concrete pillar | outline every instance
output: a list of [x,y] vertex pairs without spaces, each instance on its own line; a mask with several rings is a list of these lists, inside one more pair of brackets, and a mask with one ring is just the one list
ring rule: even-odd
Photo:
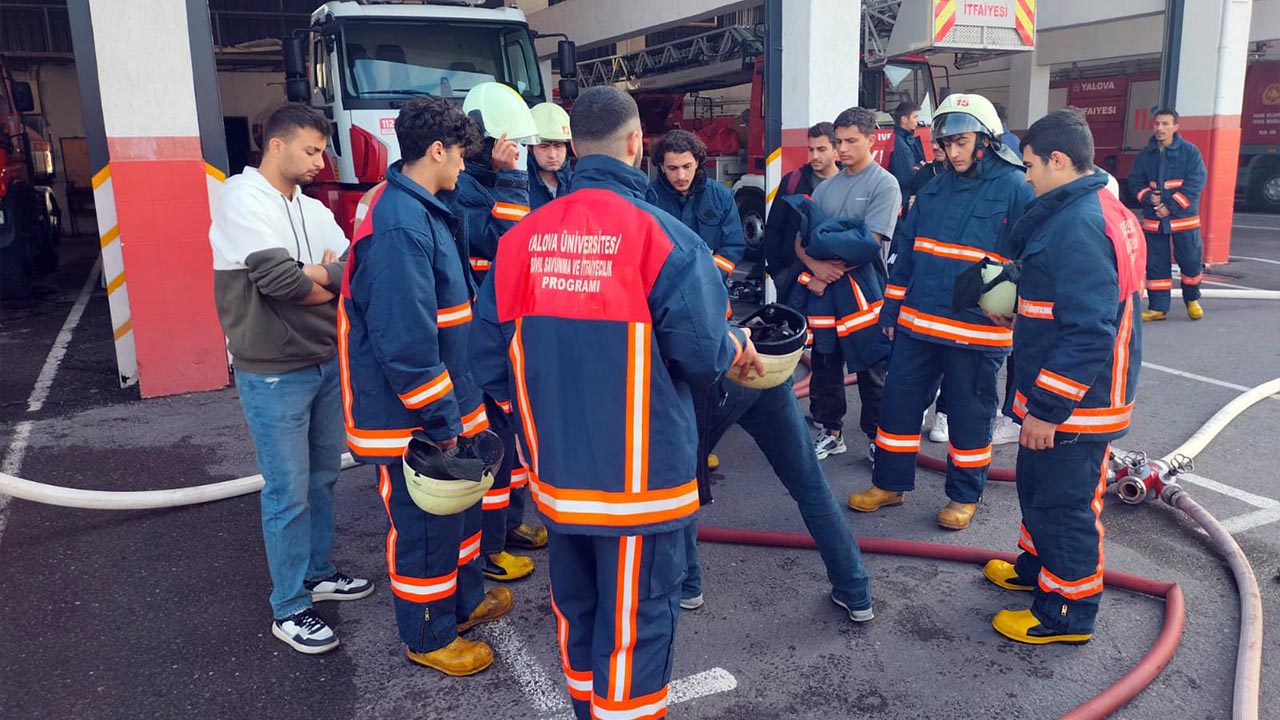
[[1009,114],[1009,129],[1019,133],[1029,128],[1031,124],[1048,113],[1050,77],[1050,67],[1037,64],[1036,51],[1017,53],[1010,58],[1010,88],[1008,108]]
[[1251,0],[1186,0],[1181,46],[1171,50],[1180,53],[1179,71],[1176,83],[1175,108],[1181,115],[1180,132],[1184,139],[1198,146],[1206,163],[1208,178],[1200,203],[1201,229],[1206,263],[1224,263],[1228,261],[1241,134],[1241,116],[1252,8]]
[[782,175],[806,163],[808,128],[821,121],[833,121],[840,112],[858,104],[860,76],[862,2],[847,0],[802,0],[783,3],[782,33],[781,112],[781,155],[769,157],[766,173],[770,202]]
[[220,388],[228,383],[226,344],[213,306],[211,250],[208,239],[212,203],[225,177],[226,155],[206,3],[202,0],[68,0],[90,154],[104,270],[122,385],[138,382],[143,398]]

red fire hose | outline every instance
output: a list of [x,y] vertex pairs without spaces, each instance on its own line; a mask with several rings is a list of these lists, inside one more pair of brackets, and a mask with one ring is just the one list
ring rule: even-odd
[[[1061,716],[1060,720],[1095,720],[1107,717],[1142,691],[1159,673],[1171,659],[1178,646],[1183,629],[1185,610],[1183,595],[1179,585],[1106,570],[1104,577],[1105,585],[1165,599],[1166,604],[1162,629],[1155,643],[1137,664],[1106,690]],[[863,552],[971,563],[981,565],[994,558],[1014,562],[1015,554],[983,549],[883,538],[859,538],[858,543]],[[700,541],[730,544],[814,549],[817,545],[811,536],[799,533],[750,530],[722,527],[700,526],[697,533]]]

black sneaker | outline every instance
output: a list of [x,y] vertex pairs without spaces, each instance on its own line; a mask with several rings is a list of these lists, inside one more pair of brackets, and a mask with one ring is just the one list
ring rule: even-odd
[[283,619],[275,620],[272,626],[272,634],[299,652],[306,654],[322,654],[339,646],[339,640],[324,620],[309,607]]
[[311,594],[312,602],[331,600],[343,601],[360,599],[372,594],[375,586],[368,580],[349,577],[339,571],[332,576],[322,581],[309,581],[303,584]]

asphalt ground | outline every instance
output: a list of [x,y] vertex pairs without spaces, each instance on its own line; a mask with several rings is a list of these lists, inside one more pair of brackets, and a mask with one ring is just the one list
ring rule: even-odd
[[[544,550],[535,575],[512,586],[519,603],[508,620],[475,631],[496,647],[495,667],[470,679],[449,679],[406,662],[396,636],[383,562],[385,517],[370,468],[355,468],[339,482],[337,563],[344,571],[378,581],[378,592],[366,601],[318,605],[343,640],[339,650],[315,658],[297,654],[269,635],[268,581],[254,496],[169,511],[107,512],[55,508],[0,497],[0,586],[0,717],[6,718],[546,718],[563,717],[567,709],[548,597]],[[671,716],[694,718],[1054,718],[1112,683],[1144,654],[1158,633],[1164,603],[1113,589],[1105,593],[1095,640],[1082,647],[1026,647],[1001,639],[989,625],[997,609],[1025,607],[1026,596],[998,590],[981,579],[978,567],[868,554],[877,619],[856,626],[826,598],[829,588],[816,552],[702,545],[707,605],[680,618]],[[66,242],[62,269],[41,281],[36,304],[0,307],[0,451],[22,476],[50,484],[110,490],[178,488],[256,473],[254,457],[234,389],[146,401],[117,384],[105,291],[96,283],[43,408],[29,413],[27,401],[47,354],[87,278],[96,246],[86,238]],[[1182,585],[1188,618],[1179,651],[1153,684],[1114,717],[1157,720],[1229,717],[1239,607],[1233,581],[1202,535],[1174,510],[1155,504],[1131,507],[1109,498],[1105,510],[1107,567]],[[1147,367],[1141,374],[1134,428],[1117,446],[1161,455],[1179,444],[1239,391],[1280,375],[1280,322],[1273,301],[1205,300],[1206,320],[1191,324],[1176,304],[1171,320],[1145,328],[1143,360],[1199,379]],[[1197,457],[1192,496],[1230,525],[1258,573],[1268,622],[1280,621],[1280,490],[1273,471],[1280,399],[1256,404]],[[1013,485],[992,482],[972,528],[959,534],[939,530],[932,517],[944,501],[941,477],[922,471],[906,506],[848,518],[854,533],[1013,551],[1019,515]],[[746,434],[734,429],[716,449],[723,462],[704,524],[803,532],[797,511]],[[1280,216],[1237,214],[1231,264],[1209,270],[1212,282],[1280,291]],[[871,473],[859,446],[822,463],[837,498],[868,485]],[[1264,641],[1263,716],[1280,716],[1280,642],[1272,629]],[[1012,467],[1015,446],[999,446],[995,465]],[[926,442],[926,451],[941,458],[945,447]],[[28,442],[14,442],[27,422]]]

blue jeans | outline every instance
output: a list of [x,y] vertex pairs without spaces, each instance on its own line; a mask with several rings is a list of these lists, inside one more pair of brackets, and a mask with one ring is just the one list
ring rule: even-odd
[[330,559],[335,533],[333,497],[345,442],[337,359],[283,374],[261,374],[237,370],[236,382],[244,414],[254,443],[258,465],[266,483],[260,495],[263,534],[272,586],[270,601],[275,619],[281,619],[311,606],[310,594],[303,582],[326,579],[337,572]]
[[[773,469],[796,503],[809,533],[815,540],[835,596],[853,608],[862,609],[871,605],[869,580],[847,519],[830,488],[813,450],[811,437],[796,400],[791,381],[764,391],[747,389],[726,380],[722,385],[726,396],[722,404],[711,409],[707,430],[709,447],[714,447],[731,425],[738,424],[751,435]],[[701,576],[696,549],[692,542],[687,552],[688,566],[680,596],[687,598],[701,594]]]

